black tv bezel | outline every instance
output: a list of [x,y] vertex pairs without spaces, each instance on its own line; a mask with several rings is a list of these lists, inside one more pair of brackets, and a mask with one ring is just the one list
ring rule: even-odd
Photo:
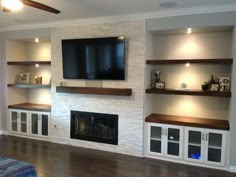
[[124,77],[121,79],[98,79],[96,78],[97,79],[81,78],[72,78],[64,77],[63,60],[63,53],[62,56],[62,63],[63,75],[63,79],[80,80],[85,80],[94,81],[92,80],[99,81],[103,81],[101,80],[110,81],[122,81],[126,80],[126,49],[125,51],[126,47],[125,48],[126,44],[126,37],[124,36],[111,36],[107,37],[99,37],[83,38],[79,38],[63,39],[61,41],[61,49],[62,47],[62,43],[63,41],[78,40],[95,39],[100,39],[119,38],[123,38],[123,43],[124,43],[123,47],[124,55],[123,54],[124,58]]

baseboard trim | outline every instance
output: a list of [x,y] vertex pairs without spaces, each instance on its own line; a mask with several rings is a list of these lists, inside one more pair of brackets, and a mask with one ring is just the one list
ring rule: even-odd
[[0,135],[8,135],[9,134],[8,131],[2,130],[0,130]]
[[236,166],[230,166],[229,168],[229,172],[234,173],[236,173]]

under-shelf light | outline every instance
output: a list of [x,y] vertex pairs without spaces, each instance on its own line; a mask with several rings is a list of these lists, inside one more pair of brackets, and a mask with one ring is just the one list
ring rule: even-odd
[[35,42],[38,43],[39,42],[39,38],[35,38]]
[[39,66],[39,64],[35,64],[35,67],[38,68]]
[[185,66],[186,67],[188,68],[190,65],[190,63],[186,63]]
[[192,28],[188,28],[186,33],[189,34],[193,33],[192,32]]

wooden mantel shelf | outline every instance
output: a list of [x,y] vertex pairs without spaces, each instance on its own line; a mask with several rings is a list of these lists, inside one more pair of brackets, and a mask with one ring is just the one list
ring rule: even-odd
[[26,103],[20,103],[22,104],[9,105],[8,108],[10,109],[14,109],[27,110],[36,111],[51,112],[51,105],[44,104],[40,104]]
[[65,93],[69,93],[86,94],[90,94],[105,95],[122,96],[131,96],[132,94],[132,89],[128,88],[106,88],[88,87],[73,87],[61,86],[57,86],[56,88],[56,92]]
[[183,64],[187,63],[198,64],[218,64],[231,65],[233,62],[233,58],[226,58],[222,59],[179,59],[163,60],[148,60],[147,59],[146,64],[155,65],[159,65],[176,64]]
[[213,91],[208,91],[196,90],[184,89],[186,90],[170,89],[160,89],[153,88],[149,89],[146,89],[146,93],[159,94],[163,94],[180,95],[184,95],[201,96],[206,96],[223,97],[231,97],[231,92],[227,92]]
[[226,130],[230,130],[229,122],[226,120],[211,119],[203,118],[188,117],[178,116],[167,115],[159,114],[152,114],[145,118],[145,122],[154,123],[160,123],[185,126],[195,127],[206,128],[215,129]]

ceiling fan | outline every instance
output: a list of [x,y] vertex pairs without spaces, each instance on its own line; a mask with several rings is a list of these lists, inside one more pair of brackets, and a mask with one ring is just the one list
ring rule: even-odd
[[23,6],[24,5],[28,6],[42,10],[52,13],[59,14],[60,12],[60,11],[56,9],[49,6],[45,5],[41,3],[36,2],[31,0],[2,0],[3,12],[10,12],[20,10]]

